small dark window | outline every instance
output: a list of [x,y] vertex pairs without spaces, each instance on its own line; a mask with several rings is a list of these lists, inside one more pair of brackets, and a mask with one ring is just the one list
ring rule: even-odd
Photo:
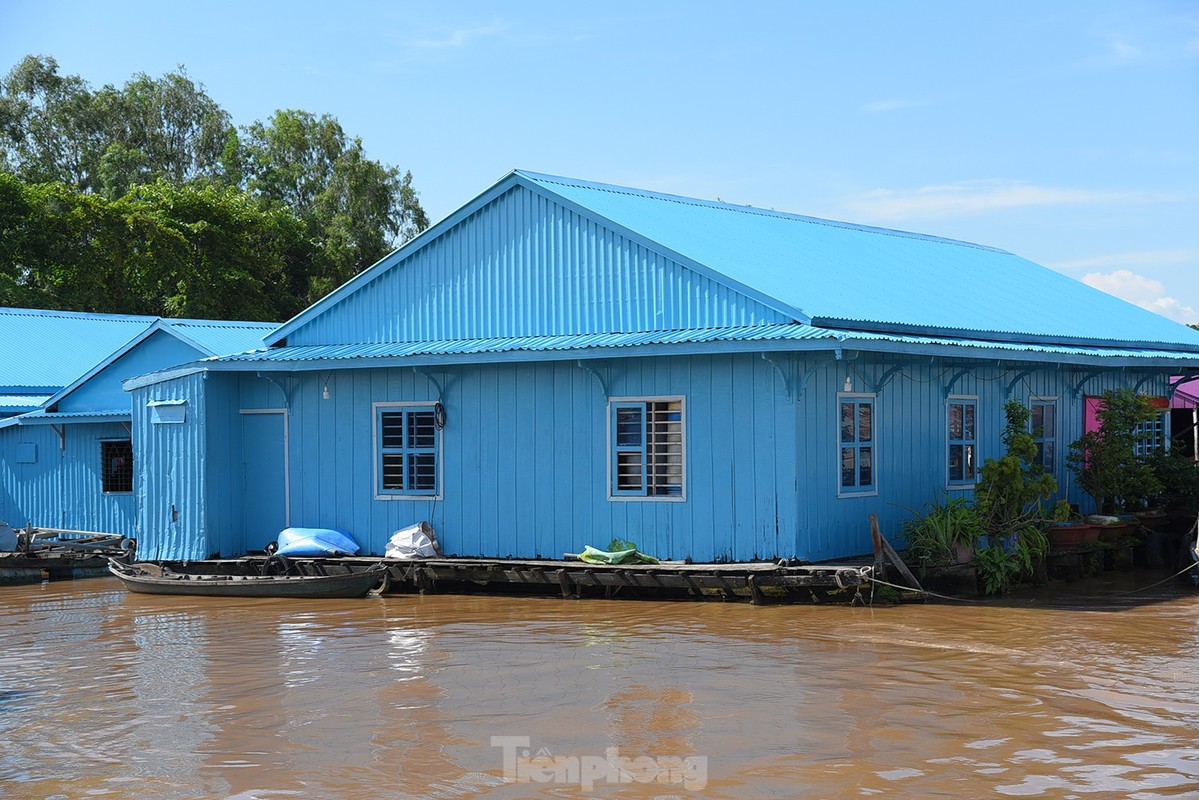
[[131,440],[101,441],[102,485],[104,493],[131,493],[133,489],[133,453]]

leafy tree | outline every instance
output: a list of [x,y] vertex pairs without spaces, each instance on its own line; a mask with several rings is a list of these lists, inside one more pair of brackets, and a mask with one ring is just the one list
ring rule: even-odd
[[[276,320],[291,316],[425,228],[428,223],[408,173],[367,158],[360,138],[349,139],[335,118],[291,109],[244,128],[240,138],[227,113],[181,68],[158,79],[140,73],[120,88],[109,85],[95,92],[78,76],[62,76],[53,57],[27,56],[0,83],[0,173],[10,173],[0,187],[0,299],[8,303],[55,308],[259,318],[270,309]],[[257,248],[243,249],[257,236]]]
[[273,320],[289,318],[302,308],[302,298],[274,287],[285,284],[289,259],[304,248],[303,225],[286,207],[263,209],[255,199],[235,187],[193,184],[175,186],[164,181],[138,187],[116,201],[81,193],[62,183],[25,185],[12,176],[0,173],[0,231],[9,243],[0,253],[0,303],[9,305],[168,316]]
[[94,95],[80,76],[60,76],[55,58],[31,56],[23,59],[0,84],[0,163],[6,169],[32,182],[59,181],[82,190],[90,190],[102,151],[104,139],[102,116]]
[[1068,467],[1075,475],[1081,488],[1095,500],[1097,512],[1124,510],[1161,491],[1161,486],[1145,459],[1136,456],[1136,429],[1139,424],[1153,420],[1157,412],[1145,397],[1126,388],[1104,392],[1097,414],[1099,425],[1097,430],[1086,432],[1070,445],[1067,460]]
[[407,241],[429,225],[412,185],[411,174],[366,158],[361,139],[349,140],[337,120],[329,115],[318,116],[299,110],[280,110],[267,123],[257,122],[245,129],[246,135],[238,161],[248,188],[266,201],[280,202],[293,209],[308,226],[310,235],[318,244],[319,256],[311,266],[309,293],[313,301],[384,256],[399,243]]
[[26,56],[0,84],[0,148],[5,168],[33,183],[61,182],[85,192],[97,191],[115,199],[131,187],[163,178],[176,184],[199,178],[227,181],[223,161],[227,139],[234,130],[227,113],[186,75],[184,68],[155,80],[142,73],[119,89],[109,85],[95,92],[78,76],[60,76],[56,60],[50,57]]
[[119,90],[107,85],[97,96],[97,102],[102,109],[109,141],[101,158],[100,186],[109,197],[124,195],[130,186],[153,182],[161,177],[176,186],[201,177],[228,183],[223,160],[227,138],[235,133],[228,114],[187,76],[184,67],[155,80],[141,73]]

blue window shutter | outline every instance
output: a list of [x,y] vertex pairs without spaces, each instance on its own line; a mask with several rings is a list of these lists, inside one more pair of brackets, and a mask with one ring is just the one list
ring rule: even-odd
[[438,447],[440,432],[436,423],[436,412],[434,406],[399,407],[380,407],[376,414],[377,446],[378,494],[400,496],[435,496],[438,492]]
[[612,495],[643,496],[647,493],[646,470],[647,455],[646,450],[646,406],[644,402],[612,403],[612,466]]

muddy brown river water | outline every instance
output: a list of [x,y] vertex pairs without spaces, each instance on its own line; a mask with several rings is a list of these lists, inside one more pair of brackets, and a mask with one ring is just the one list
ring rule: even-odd
[[532,598],[395,595],[352,601],[224,600],[127,595],[113,578],[0,588],[0,796],[16,798],[418,798],[635,797],[643,798],[882,797],[1199,798],[1199,592],[1170,583],[1137,595],[1115,595],[1154,580],[1142,574],[1055,587],[1054,593],[1018,595],[1002,603],[861,608]]

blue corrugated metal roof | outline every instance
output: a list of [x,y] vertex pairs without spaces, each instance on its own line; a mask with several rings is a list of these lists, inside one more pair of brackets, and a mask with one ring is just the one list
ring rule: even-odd
[[131,412],[117,410],[62,413],[49,413],[42,409],[38,409],[33,411],[0,421],[0,429],[16,425],[45,424],[56,424],[76,422],[131,422]]
[[49,395],[34,395],[20,394],[18,395],[0,395],[0,414],[5,416],[24,413],[40,407],[49,397]]
[[549,176],[520,171],[519,175],[540,188],[637,234],[677,255],[773,298],[811,318],[813,324],[887,330],[900,325],[912,332],[952,331],[988,339],[993,334],[1042,337],[1064,341],[1163,343],[1199,347],[1199,333],[1006,251],[947,239]]
[[[150,316],[108,314],[11,308],[0,308],[0,340],[5,346],[0,349],[0,387],[27,387],[53,391],[68,385],[110,355],[150,329],[161,318]],[[245,351],[262,345],[262,338],[277,326],[273,323],[241,322],[163,318],[163,325],[200,346],[207,354],[214,355]]]
[[4,345],[0,350],[0,385],[57,389],[66,385],[106,356],[152,325],[156,317],[69,312],[8,308],[0,308],[0,340]]
[[0,308],[0,340],[7,344],[0,351],[0,415],[22,414],[9,422],[16,424],[45,421],[128,419],[129,413],[119,408],[107,411],[49,415],[35,410],[55,402],[81,385],[156,331],[175,336],[209,356],[247,351],[261,346],[263,337],[277,326],[273,323],[161,318],[147,316]]
[[399,360],[431,356],[479,357],[508,353],[550,353],[734,342],[766,344],[780,349],[883,350],[926,348],[952,356],[979,357],[977,350],[1008,354],[1015,360],[1049,361],[1053,360],[1086,362],[1107,360],[1142,361],[1167,359],[1189,361],[1199,367],[1199,354],[1155,349],[1085,347],[1066,345],[1029,345],[968,338],[932,337],[826,328],[799,324],[777,324],[716,329],[600,334],[372,344],[297,346],[268,349],[210,359],[201,363],[242,364],[291,364],[340,361]]
[[394,268],[515,187],[538,193],[629,239],[790,317],[817,326],[1023,343],[1033,341],[1058,345],[1160,347],[1199,353],[1199,333],[1003,250],[921,234],[884,229],[515,170],[429,230],[280,327],[266,341],[273,345],[331,310],[389,270]]
[[262,347],[264,337],[278,327],[277,323],[184,319],[174,319],[162,318],[164,325],[195,343],[212,355],[220,355],[241,352]]

